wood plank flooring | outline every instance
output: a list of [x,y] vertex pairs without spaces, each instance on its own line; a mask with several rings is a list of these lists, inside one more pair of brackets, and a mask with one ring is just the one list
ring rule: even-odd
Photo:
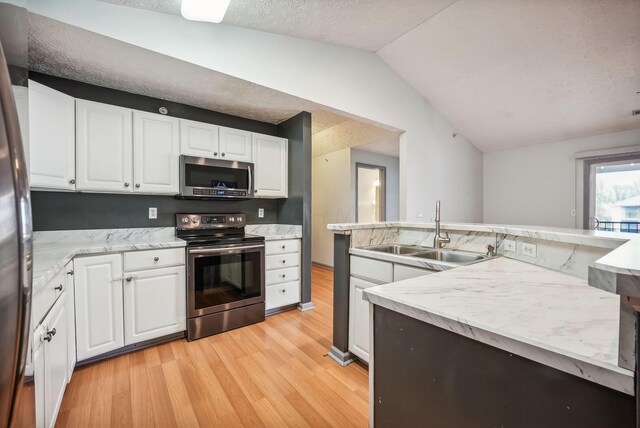
[[57,427],[232,427],[236,426],[259,427],[321,427],[330,426],[349,427],[368,426],[368,373],[365,365],[355,364],[342,368],[325,355],[332,344],[332,270],[313,267],[313,300],[317,309],[305,312],[294,310],[268,317],[265,322],[191,342],[181,339],[76,369],[66,391],[57,422]]

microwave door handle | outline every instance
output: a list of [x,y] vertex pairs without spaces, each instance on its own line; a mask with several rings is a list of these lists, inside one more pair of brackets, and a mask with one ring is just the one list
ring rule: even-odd
[[252,179],[252,175],[251,168],[250,166],[247,167],[248,173],[248,193],[253,193]]

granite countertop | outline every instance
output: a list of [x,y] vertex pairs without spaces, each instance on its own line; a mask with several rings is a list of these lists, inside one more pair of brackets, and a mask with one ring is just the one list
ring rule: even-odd
[[[33,289],[35,293],[64,268],[66,264],[78,255],[167,248],[185,247],[187,242],[175,236],[175,227],[162,227],[160,228],[140,228],[73,230],[34,232],[33,239]],[[266,240],[273,240],[302,238],[301,226],[295,225],[283,225],[267,224],[265,225],[247,225],[245,229],[247,233],[264,236]]]
[[454,332],[515,354],[606,386],[630,395],[634,395],[634,372],[618,367],[619,296],[590,287],[586,280],[507,258],[499,257],[490,260],[446,271],[370,288],[364,290],[364,299],[372,303]]

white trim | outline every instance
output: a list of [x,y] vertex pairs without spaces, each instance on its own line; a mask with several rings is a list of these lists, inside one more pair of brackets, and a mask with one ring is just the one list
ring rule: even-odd
[[575,153],[575,158],[578,159],[594,158],[621,155],[627,154],[640,153],[640,145],[635,145],[633,146],[621,147],[579,152]]

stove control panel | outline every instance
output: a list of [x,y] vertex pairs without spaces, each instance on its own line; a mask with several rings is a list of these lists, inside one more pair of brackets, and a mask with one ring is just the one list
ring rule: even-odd
[[176,227],[180,230],[185,230],[223,228],[240,228],[246,226],[246,218],[245,214],[176,214]]

